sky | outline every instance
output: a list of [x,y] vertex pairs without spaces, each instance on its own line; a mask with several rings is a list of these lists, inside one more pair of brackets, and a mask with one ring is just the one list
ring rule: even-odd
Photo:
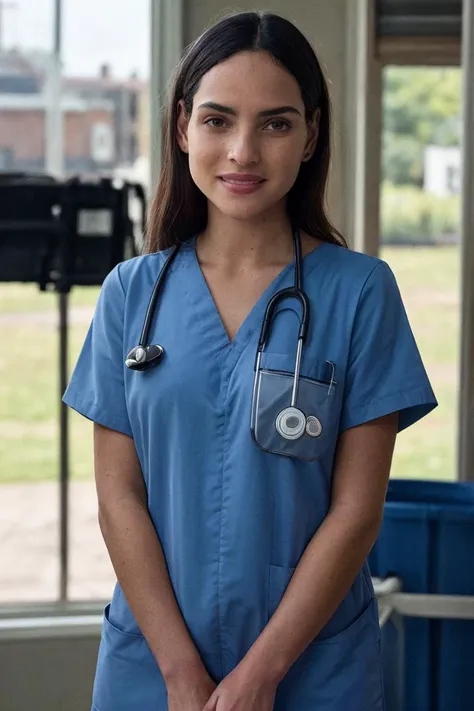
[[[95,76],[101,64],[110,63],[113,75],[122,78],[128,77],[135,70],[142,79],[149,76],[149,20],[151,0],[62,0],[62,52],[64,71],[66,75]],[[3,9],[0,23],[3,48],[17,47],[29,50],[36,49],[51,50],[54,42],[53,28],[55,0],[3,0],[3,5],[16,5]]]

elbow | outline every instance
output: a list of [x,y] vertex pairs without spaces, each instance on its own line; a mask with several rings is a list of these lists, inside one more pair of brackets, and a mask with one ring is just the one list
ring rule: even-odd
[[117,523],[128,520],[132,517],[148,513],[147,502],[142,492],[130,489],[132,490],[122,491],[116,495],[98,498],[98,519],[99,527],[104,537],[108,531],[116,527]]
[[369,548],[369,552],[375,543],[379,535],[381,528],[383,520],[383,516],[378,516],[367,521],[365,528],[367,532],[367,539]]
[[104,529],[106,525],[106,514],[104,506],[99,502],[98,506],[97,515],[99,527],[102,532],[104,532]]
[[121,517],[121,511],[123,511],[123,507],[118,500],[110,499],[106,502],[99,497],[97,514],[99,527],[105,539],[107,533]]
[[107,534],[110,529],[111,521],[111,517],[110,512],[107,506],[104,506],[99,500],[97,515],[98,522],[99,528],[104,539],[107,539]]
[[356,530],[356,534],[366,541],[371,548],[375,542],[379,534],[382,525],[383,517],[383,513],[371,512],[367,512],[359,515],[358,520],[354,519],[353,525]]
[[362,511],[359,509],[348,509],[346,506],[336,507],[332,510],[332,516],[345,528],[348,538],[353,541],[357,541],[365,548],[370,551],[377,539],[383,522],[383,509],[380,511]]

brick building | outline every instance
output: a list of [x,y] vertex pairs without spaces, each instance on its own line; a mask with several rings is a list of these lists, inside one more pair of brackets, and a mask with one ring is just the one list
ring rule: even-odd
[[[64,168],[66,174],[81,172],[90,174],[133,166],[146,143],[144,114],[147,110],[147,85],[135,77],[125,80],[114,79],[108,67],[104,64],[98,77],[64,77],[61,104],[64,128]],[[0,170],[45,170],[45,127],[46,103],[45,82],[48,63],[46,56],[28,56],[15,51],[0,53]]]
[[[111,102],[104,100],[89,101],[72,97],[62,99],[62,106],[64,133],[64,166],[66,174],[81,172],[94,174],[101,170],[110,170],[115,166],[117,159],[115,144],[114,108]],[[43,171],[45,167],[45,100],[43,94],[0,94],[0,170],[6,171],[19,170],[35,170]]]

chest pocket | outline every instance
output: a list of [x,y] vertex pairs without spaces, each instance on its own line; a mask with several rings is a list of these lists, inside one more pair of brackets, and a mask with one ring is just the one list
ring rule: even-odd
[[252,406],[251,429],[254,440],[261,449],[276,454],[306,461],[314,461],[322,457],[337,435],[337,385],[335,367],[328,362],[315,363],[310,367],[303,365],[301,369],[295,407],[302,412],[306,421],[303,434],[296,439],[287,439],[277,430],[281,423],[281,413],[291,405],[294,379],[295,355],[267,352],[262,353],[261,367],[255,378]]

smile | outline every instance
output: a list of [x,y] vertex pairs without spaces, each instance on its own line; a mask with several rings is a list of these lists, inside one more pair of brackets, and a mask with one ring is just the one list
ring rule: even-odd
[[231,192],[241,194],[247,194],[259,189],[264,182],[265,181],[257,177],[249,178],[242,178],[222,176],[219,179],[225,188]]

